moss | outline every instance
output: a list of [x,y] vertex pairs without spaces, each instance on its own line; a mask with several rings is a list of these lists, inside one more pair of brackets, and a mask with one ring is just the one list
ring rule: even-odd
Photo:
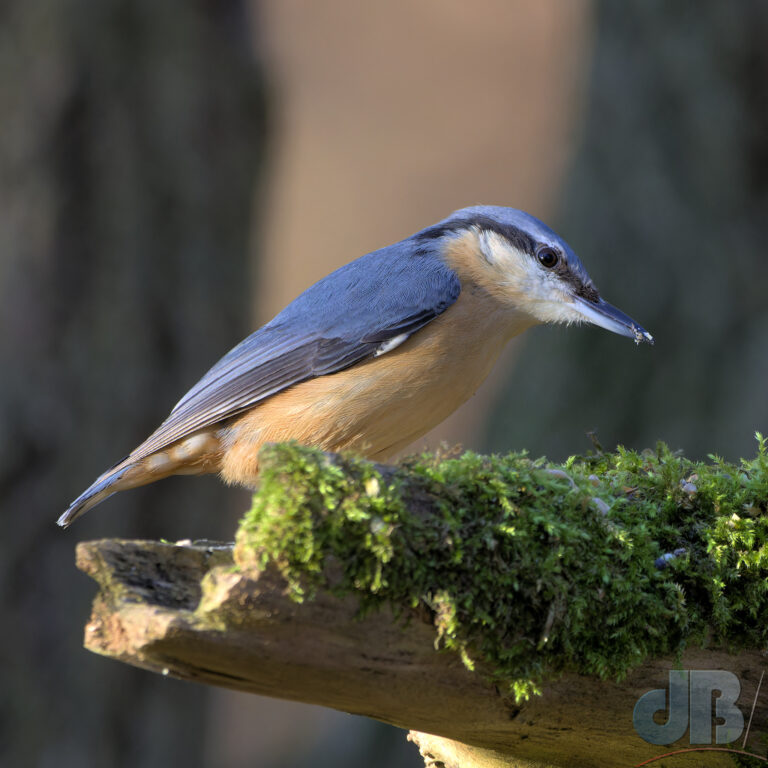
[[[518,699],[536,691],[541,682],[566,670],[618,679],[648,657],[681,651],[688,645],[764,648],[768,639],[768,459],[765,442],[759,434],[757,457],[732,466],[713,456],[708,463],[691,462],[660,443],[655,450],[638,453],[620,448],[615,452],[571,458],[562,466],[516,454],[499,457],[467,453],[458,458],[420,457],[390,471],[352,457],[333,457],[293,444],[270,446],[263,451],[261,487],[238,532],[238,557],[262,567],[273,563],[284,576],[295,600],[310,599],[318,588],[359,596],[362,612],[386,604],[405,616],[413,609],[426,610],[434,621],[436,646],[457,651],[467,664],[512,690]],[[654,563],[659,557],[680,548],[686,551],[661,570]]]

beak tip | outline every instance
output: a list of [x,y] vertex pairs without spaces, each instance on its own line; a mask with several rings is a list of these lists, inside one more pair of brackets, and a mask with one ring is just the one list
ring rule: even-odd
[[634,336],[635,343],[638,345],[644,342],[652,346],[654,345],[655,341],[652,335],[648,332],[643,329],[633,325],[632,329]]
[[644,343],[654,345],[654,337],[628,316],[615,307],[600,298],[595,301],[590,301],[582,297],[576,297],[576,308],[582,319],[597,326],[626,337],[632,338],[637,345]]

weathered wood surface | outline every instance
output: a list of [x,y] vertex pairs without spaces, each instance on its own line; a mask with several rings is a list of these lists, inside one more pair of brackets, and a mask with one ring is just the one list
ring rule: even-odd
[[[668,750],[643,742],[632,729],[632,712],[638,697],[651,688],[665,688],[672,659],[648,662],[620,684],[570,675],[545,686],[543,694],[520,706],[462,664],[457,655],[434,650],[434,628],[415,612],[408,622],[397,621],[385,610],[357,619],[355,601],[324,593],[299,605],[286,595],[284,582],[275,573],[233,568],[233,549],[226,545],[103,540],[79,544],[76,564],[101,585],[85,635],[85,646],[92,651],[163,674],[254,693],[317,704],[370,717],[416,731],[410,735],[425,754],[450,766],[495,766],[504,765],[631,766]],[[755,652],[734,655],[713,651],[690,651],[682,658],[685,669],[730,669],[742,680],[741,710],[748,715],[765,657]],[[750,745],[764,729],[768,708],[759,700],[750,734]],[[715,759],[729,759],[709,752],[708,765]]]

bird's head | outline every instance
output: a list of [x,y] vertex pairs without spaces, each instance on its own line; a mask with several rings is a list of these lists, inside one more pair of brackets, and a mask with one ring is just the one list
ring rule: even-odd
[[653,337],[631,318],[601,298],[585,268],[569,245],[539,220],[519,210],[493,206],[477,206],[458,210],[443,221],[418,234],[419,238],[440,239],[442,253],[447,263],[454,268],[461,278],[469,278],[504,304],[540,323],[590,323],[641,342],[653,343]]

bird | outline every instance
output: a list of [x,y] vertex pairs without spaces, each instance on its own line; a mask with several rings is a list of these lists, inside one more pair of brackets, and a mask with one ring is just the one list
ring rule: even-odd
[[114,493],[176,475],[218,473],[227,484],[258,488],[258,456],[261,445],[292,440],[328,451],[351,451],[371,460],[385,461],[435,427],[471,396],[488,375],[508,340],[539,323],[589,323],[641,342],[653,344],[652,334],[602,298],[574,250],[543,222],[520,210],[497,206],[466,207],[399,242],[356,258],[308,288],[270,321],[229,351],[184,395],[161,425],[125,458],[104,473],[68,506],[57,522],[63,528]]

